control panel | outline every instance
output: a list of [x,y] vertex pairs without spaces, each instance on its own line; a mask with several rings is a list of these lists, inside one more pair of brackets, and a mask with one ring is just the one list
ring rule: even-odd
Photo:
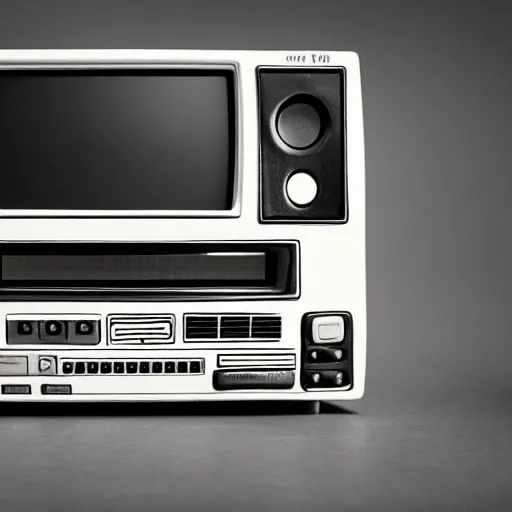
[[[2,382],[2,394],[30,394],[21,377],[51,377],[51,382],[41,382],[41,394],[70,394],[75,382],[80,382],[80,386],[86,386],[85,381],[75,377],[87,377],[87,382],[93,382],[93,377],[102,378],[102,391],[117,377],[200,376],[208,379],[208,392],[223,392],[287,390],[293,391],[298,384],[305,391],[350,390],[353,384],[353,322],[351,314],[345,311],[318,311],[304,314],[300,320],[300,353],[294,348],[281,346],[277,349],[269,347],[229,349],[226,342],[232,346],[235,341],[257,343],[280,342],[284,332],[281,314],[246,313],[162,314],[49,315],[37,314],[27,315],[17,314],[7,315],[5,331],[8,350],[0,356],[0,376],[15,379],[10,382]],[[208,353],[199,351],[199,344],[204,345],[206,339],[211,343],[221,343],[218,351]],[[149,380],[137,379],[146,387]],[[177,317],[184,320],[176,324]]]
[[312,313],[304,315],[302,322],[302,361],[301,384],[306,391],[339,388],[349,389],[352,384],[353,362],[353,324],[351,315],[346,312],[323,312],[319,313]]

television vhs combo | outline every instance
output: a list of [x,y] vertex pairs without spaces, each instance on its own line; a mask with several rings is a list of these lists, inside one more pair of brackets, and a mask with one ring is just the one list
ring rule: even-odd
[[349,400],[363,396],[366,354],[365,181],[362,102],[359,60],[354,52],[146,50],[2,50],[0,56],[0,401],[156,401],[243,400]]

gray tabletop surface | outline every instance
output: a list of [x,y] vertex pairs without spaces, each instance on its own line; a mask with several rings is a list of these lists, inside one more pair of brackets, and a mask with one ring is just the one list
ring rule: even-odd
[[389,407],[367,400],[355,407],[341,408],[339,404],[323,404],[321,415],[307,415],[302,407],[292,403],[160,405],[113,405],[7,407],[0,418],[0,509],[12,512],[25,510],[130,511],[153,510],[252,510],[455,511],[506,510],[512,503],[512,487],[510,483],[510,459],[512,452],[512,415],[509,409],[484,397],[451,403],[440,397],[422,404],[402,403]]

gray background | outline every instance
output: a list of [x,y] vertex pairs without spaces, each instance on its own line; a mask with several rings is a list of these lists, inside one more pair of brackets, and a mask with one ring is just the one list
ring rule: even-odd
[[0,48],[127,48],[325,49],[358,51],[362,62],[367,156],[369,361],[367,395],[361,402],[326,408],[323,416],[305,416],[294,405],[243,406],[109,406],[82,408],[8,408],[0,419],[0,509],[8,511],[61,507],[71,510],[221,510],[307,510],[394,511],[507,509],[512,503],[512,487],[507,476],[512,449],[510,305],[511,256],[510,151],[512,15],[505,2],[277,1],[192,1],[180,2],[0,2]]

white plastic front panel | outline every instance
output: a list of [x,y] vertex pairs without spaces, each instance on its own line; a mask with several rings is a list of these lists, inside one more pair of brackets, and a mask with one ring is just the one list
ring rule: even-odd
[[[80,348],[59,346],[45,349],[6,346],[5,329],[0,330],[0,354],[44,353],[82,358],[115,357],[148,357],[152,350],[160,357],[200,357],[205,359],[205,374],[201,376],[185,376],[35,377],[0,377],[0,384],[32,384],[32,395],[0,395],[0,400],[135,400],[338,399],[360,398],[364,390],[366,349],[365,216],[365,184],[362,107],[359,59],[353,52],[293,52],[121,50],[55,50],[0,51],[0,66],[110,66],[115,65],[194,66],[203,65],[234,66],[237,72],[238,104],[237,195],[236,216],[223,218],[63,218],[25,218],[0,218],[0,240],[5,241],[127,241],[299,240],[301,261],[300,296],[297,300],[191,302],[0,302],[0,320],[11,314],[87,314],[100,315],[104,341],[107,314],[171,314],[176,316],[176,334],[173,346],[130,348],[100,346]],[[348,221],[345,225],[259,224],[258,106],[255,69],[260,66],[324,67],[331,66],[346,68]],[[333,311],[350,311],[354,322],[354,382],[350,390],[304,392],[299,384],[301,318],[306,312]],[[218,354],[235,350],[288,351],[297,355],[296,381],[292,390],[277,392],[215,392],[212,387],[212,376]],[[184,343],[181,323],[184,313],[277,313],[282,315],[282,340],[278,342],[225,343]],[[39,392],[40,384],[72,383],[73,395],[42,396]]]

